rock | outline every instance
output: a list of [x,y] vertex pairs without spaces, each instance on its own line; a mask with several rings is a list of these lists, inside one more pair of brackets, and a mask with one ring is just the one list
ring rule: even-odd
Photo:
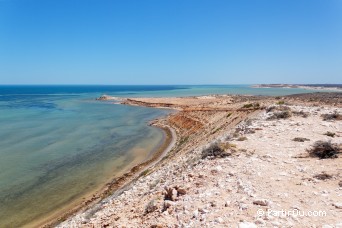
[[200,212],[196,209],[193,213],[193,218],[197,218],[199,213]]
[[263,219],[259,218],[255,221],[256,224],[261,225],[265,225],[265,221]]
[[183,195],[187,194],[186,193],[186,190],[182,188],[177,187],[177,194],[178,196]]
[[157,208],[157,207],[154,200],[151,200],[147,205],[145,209],[145,213],[148,214],[146,213],[150,213],[156,210]]
[[165,187],[164,198],[164,200],[168,200],[175,201],[177,200],[178,193],[176,189],[175,188],[171,188]]
[[172,189],[172,195],[171,200],[174,201],[177,199],[178,193],[176,189]]
[[269,205],[269,201],[265,199],[257,199],[253,201],[253,204],[263,206],[268,206]]
[[240,203],[239,205],[239,209],[242,210],[247,210],[248,206],[246,204]]
[[272,221],[274,222],[271,222],[273,226],[277,227],[281,227],[281,226],[280,222],[276,221]]
[[200,208],[197,210],[203,214],[209,213],[210,211],[206,209],[202,208]]
[[226,201],[224,206],[227,207],[232,203],[230,201]]
[[335,203],[332,205],[339,209],[342,209],[342,203]]
[[210,206],[212,207],[216,207],[217,206],[216,202],[212,201],[211,203],[210,201]]
[[257,227],[254,223],[248,222],[241,222],[238,224],[238,228],[257,228]]
[[342,221],[341,223],[338,223],[334,226],[337,228],[342,228]]
[[170,208],[176,204],[174,202],[169,200],[165,200],[164,203],[163,207],[163,211],[168,210],[166,209]]
[[223,170],[221,166],[216,166],[215,169],[220,172],[221,171]]
[[333,228],[333,226],[327,225],[323,225],[322,228]]
[[152,228],[163,228],[164,226],[160,224],[155,224],[150,226]]
[[338,185],[341,187],[342,187],[342,181],[339,181]]
[[220,217],[219,217],[215,219],[215,222],[219,223],[223,223],[225,221]]

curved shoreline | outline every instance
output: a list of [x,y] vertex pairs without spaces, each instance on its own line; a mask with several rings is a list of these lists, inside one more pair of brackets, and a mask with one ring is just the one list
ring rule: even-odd
[[[321,116],[328,113],[337,112],[336,106],[341,107],[339,100],[342,94],[319,93],[278,97],[216,97],[203,103],[196,97],[180,102],[178,98],[137,98],[138,102],[145,101],[162,105],[166,104],[189,105],[193,111],[182,110],[175,115],[171,115],[164,121],[155,121],[160,125],[171,125],[177,132],[178,139],[176,145],[163,160],[126,188],[123,193],[109,197],[86,212],[78,214],[57,226],[61,228],[76,227],[169,227],[187,226],[202,227],[224,227],[261,224],[272,226],[274,219],[255,217],[255,213],[262,206],[287,208],[300,202],[300,208],[310,208],[310,202],[302,201],[303,198],[311,199],[320,196],[321,202],[317,210],[334,210],[339,199],[337,195],[331,195],[331,205],[327,209],[326,194],[321,196],[311,192],[312,188],[325,189],[330,186],[331,192],[335,191],[338,179],[333,179],[331,183],[310,181],[314,174],[323,172],[336,173],[337,160],[330,166],[322,166],[317,170],[317,160],[296,160],[310,145],[307,141],[305,147],[293,142],[293,138],[298,136],[298,130],[301,136],[314,141],[329,137],[311,132],[312,125],[321,127],[320,133],[338,129],[339,123],[334,126],[326,124]],[[267,117],[275,114],[265,112],[268,107],[289,107],[292,114],[291,118],[271,121]],[[302,225],[312,222],[323,225],[328,223],[324,218],[313,221],[311,217],[304,221],[303,220],[275,220],[277,223]],[[208,155],[208,149],[214,142],[229,155],[223,157]],[[339,222],[337,213],[329,215],[334,224]],[[286,197],[280,197],[279,192],[272,191],[275,185]],[[254,109],[241,108],[255,103],[259,103]],[[234,108],[235,111],[222,112],[221,108]],[[307,165],[311,167],[308,171],[297,169]],[[303,188],[307,190],[302,195],[297,192]],[[218,108],[210,112],[203,111],[208,108]],[[294,113],[309,113],[306,117]],[[306,185],[297,185],[307,179]],[[279,151],[279,144],[286,145]],[[278,102],[291,103],[282,106]],[[264,206],[256,202],[267,202]],[[242,205],[249,210],[242,210]],[[268,170],[279,170],[276,173]],[[265,182],[265,178],[272,182]]]
[[[151,167],[155,165],[172,149],[175,144],[177,140],[177,136],[175,130],[171,126],[164,124],[162,125],[158,123],[153,123],[149,125],[155,127],[162,129],[164,136],[163,142],[154,149],[148,159],[132,167],[129,171],[122,174],[118,174],[118,176],[114,178],[98,190],[92,193],[81,202],[76,202],[72,204],[63,211],[57,212],[43,219],[39,219],[28,224],[26,226],[41,227],[53,227],[66,220],[72,216],[82,211],[84,212],[99,203],[103,200],[110,196],[114,197],[121,194],[122,192],[130,186],[138,179],[139,179],[140,175]],[[163,117],[162,119],[167,118]]]

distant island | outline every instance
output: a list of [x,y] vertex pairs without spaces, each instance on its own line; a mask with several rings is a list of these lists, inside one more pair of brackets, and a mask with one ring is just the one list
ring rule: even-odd
[[342,90],[342,84],[258,84],[251,86],[254,88],[293,88],[312,89],[316,89],[323,90],[321,89],[328,90]]

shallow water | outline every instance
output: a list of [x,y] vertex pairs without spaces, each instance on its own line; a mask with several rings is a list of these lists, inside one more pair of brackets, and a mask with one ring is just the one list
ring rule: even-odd
[[115,105],[109,102],[98,102],[93,99],[103,94],[126,97],[149,96],[181,96],[230,93],[268,95],[282,95],[286,94],[308,92],[301,89],[254,89],[244,85],[238,86],[233,86],[0,86],[0,227],[16,227],[21,226],[55,211],[93,191],[102,185],[121,171],[142,161],[148,157],[153,149],[163,141],[163,135],[161,130],[147,125],[148,121],[168,113],[169,111],[149,108]]

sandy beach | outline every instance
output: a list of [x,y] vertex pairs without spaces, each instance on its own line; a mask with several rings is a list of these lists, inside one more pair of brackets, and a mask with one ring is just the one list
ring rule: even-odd
[[[271,227],[301,227],[309,225],[313,227],[341,227],[342,208],[341,193],[342,188],[341,157],[342,130],[341,119],[341,93],[318,93],[278,97],[217,95],[179,98],[134,98],[122,100],[122,104],[161,108],[170,108],[178,111],[162,119],[155,120],[150,124],[171,130],[169,135],[176,134],[178,138],[172,143],[163,144],[168,148],[162,147],[148,163],[131,170],[136,174],[126,174],[102,194],[103,201],[89,201],[89,206],[77,211],[65,221],[56,227]],[[312,156],[309,152],[319,140],[332,144],[337,153],[326,159]],[[293,214],[293,211],[303,213],[304,216]],[[280,211],[292,212],[286,215]]]

